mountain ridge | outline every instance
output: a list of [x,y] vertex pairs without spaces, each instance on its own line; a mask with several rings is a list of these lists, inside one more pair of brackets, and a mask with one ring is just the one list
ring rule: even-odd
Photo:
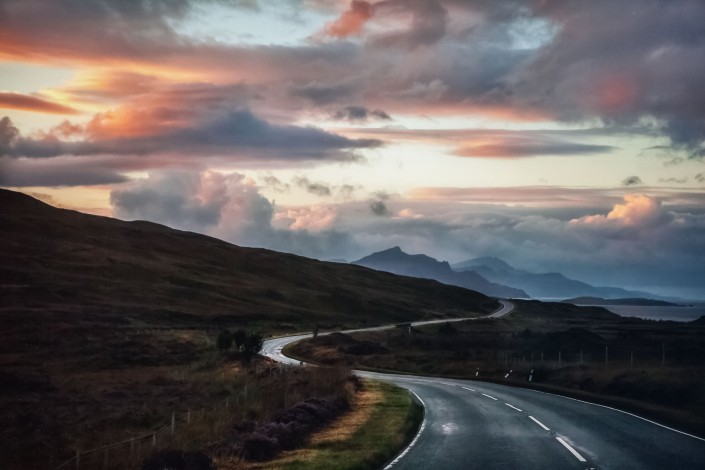
[[434,279],[443,283],[467,288],[478,291],[490,296],[501,297],[528,297],[527,293],[522,290],[489,281],[476,272],[471,271],[459,272],[453,270],[449,262],[441,261],[424,254],[407,254],[398,246],[390,248],[371,254],[351,263],[382,271],[419,278]]
[[451,265],[454,269],[461,272],[467,268],[478,273],[490,281],[510,285],[524,290],[533,297],[540,298],[555,298],[560,299],[582,297],[589,297],[610,299],[629,298],[644,298],[658,300],[667,300],[662,297],[646,292],[628,290],[619,287],[599,286],[594,286],[588,283],[571,279],[559,272],[537,273],[515,268],[505,261],[495,257],[479,257]]

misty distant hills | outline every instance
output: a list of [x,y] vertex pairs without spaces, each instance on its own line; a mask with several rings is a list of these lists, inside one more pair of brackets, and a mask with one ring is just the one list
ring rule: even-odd
[[499,258],[493,257],[480,257],[452,265],[453,269],[460,272],[475,272],[492,282],[508,285],[524,290],[532,297],[545,298],[563,298],[588,297],[608,299],[637,298],[660,299],[660,297],[646,292],[633,291],[614,287],[598,287],[579,281],[568,278],[560,273],[535,273],[515,268]]
[[489,281],[484,277],[476,272],[469,270],[461,272],[453,270],[448,262],[442,262],[423,254],[411,255],[403,252],[399,246],[372,254],[351,263],[382,271],[390,272],[396,274],[428,279],[434,279],[443,283],[468,288],[490,296],[501,297],[530,297],[523,290]]

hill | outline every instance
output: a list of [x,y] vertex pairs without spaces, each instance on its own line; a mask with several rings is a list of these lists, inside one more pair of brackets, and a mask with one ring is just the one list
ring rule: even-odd
[[465,314],[492,310],[496,302],[479,293],[424,280],[403,278],[353,265],[323,262],[262,249],[243,248],[203,235],[175,230],[148,222],[128,222],[55,208],[20,193],[0,189],[0,223],[3,229],[0,235],[0,282],[3,294],[2,314],[20,323],[31,321],[65,322],[80,318],[91,318],[102,321],[117,317],[121,324],[127,318],[137,318],[144,322],[192,322],[209,325],[249,322],[317,322],[359,324],[406,320],[428,316]]
[[472,271],[480,274],[489,281],[513,286],[525,290],[531,297],[540,298],[597,297],[613,299],[618,298],[659,298],[646,292],[631,291],[615,287],[596,287],[584,282],[571,279],[560,273],[535,273],[515,268],[499,258],[493,257],[481,257],[454,264],[453,269],[459,272]]
[[459,286],[478,291],[490,296],[501,297],[529,297],[523,290],[491,282],[476,272],[471,271],[457,272],[453,270],[448,262],[442,262],[423,254],[411,255],[403,252],[399,246],[375,253],[353,262],[354,264],[401,275],[427,279],[434,279],[445,284]]

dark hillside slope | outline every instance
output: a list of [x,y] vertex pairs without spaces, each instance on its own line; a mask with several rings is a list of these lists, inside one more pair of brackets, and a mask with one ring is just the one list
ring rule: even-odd
[[137,318],[146,323],[195,322],[219,323],[268,322],[359,324],[407,320],[432,315],[464,315],[492,311],[496,302],[476,292],[443,285],[432,281],[400,277],[356,266],[321,262],[297,256],[260,249],[243,248],[203,235],[175,230],[149,222],[127,222],[55,208],[20,193],[0,189],[0,282],[2,297],[0,308],[6,326],[18,322],[49,320],[65,323],[82,318],[88,321],[122,321],[126,318]]

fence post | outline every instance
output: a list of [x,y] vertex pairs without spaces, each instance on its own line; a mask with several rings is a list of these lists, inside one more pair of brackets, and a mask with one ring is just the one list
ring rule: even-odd
[[134,452],[134,438],[133,436],[130,440],[130,454],[132,455]]
[[187,410],[187,424],[191,423],[190,422],[191,416],[191,411],[189,410]]
[[78,449],[76,452],[76,459],[75,457],[76,463],[76,468],[77,470],[80,469],[80,452]]
[[157,434],[156,432],[152,434],[152,447],[154,447],[156,446],[157,438]]
[[229,398],[226,398],[226,409],[230,408],[229,407]]
[[173,437],[175,430],[175,414],[176,413],[172,412],[171,421],[171,434]]

